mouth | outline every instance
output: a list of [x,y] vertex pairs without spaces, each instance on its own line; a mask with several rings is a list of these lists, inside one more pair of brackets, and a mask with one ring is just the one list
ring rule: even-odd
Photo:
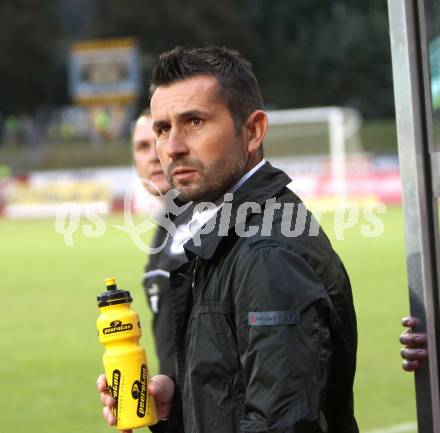
[[196,174],[196,170],[189,168],[180,168],[173,170],[172,177],[178,180],[187,180],[194,176]]

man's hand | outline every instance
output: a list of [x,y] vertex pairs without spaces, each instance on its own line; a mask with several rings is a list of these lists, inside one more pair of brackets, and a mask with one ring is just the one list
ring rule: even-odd
[[410,317],[404,317],[401,322],[404,327],[410,328],[400,335],[400,341],[404,346],[401,350],[401,355],[404,360],[402,364],[403,369],[410,372],[418,370],[423,363],[428,358],[427,339],[427,334],[412,333],[412,330],[416,327],[417,319]]
[[[96,384],[97,389],[100,393],[100,397],[101,401],[104,406],[102,412],[102,414],[108,425],[112,426],[116,425],[116,420],[114,416],[112,411],[115,401],[111,396],[108,391],[108,386],[105,375],[101,374],[98,378]],[[130,433],[133,431],[128,431],[125,433]]]
[[154,396],[155,400],[158,421],[159,420],[167,419],[170,415],[175,392],[175,385],[173,381],[169,376],[163,375],[158,375],[151,378],[148,388],[149,393]]
[[[149,393],[154,396],[156,405],[157,415],[159,420],[169,417],[173,400],[175,389],[175,385],[171,378],[165,375],[159,375],[151,378],[148,388]],[[112,411],[115,402],[108,391],[107,382],[104,373],[98,377],[96,385],[100,395],[101,401],[104,406],[102,413],[108,425],[112,426],[116,425],[116,420]],[[123,433],[132,433],[132,430],[120,432]]]

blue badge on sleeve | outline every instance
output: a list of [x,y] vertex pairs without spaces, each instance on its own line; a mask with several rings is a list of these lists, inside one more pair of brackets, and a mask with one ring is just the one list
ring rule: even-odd
[[264,312],[248,312],[248,324],[251,326],[257,326],[280,325],[294,325],[298,323],[298,317],[294,311],[268,311]]

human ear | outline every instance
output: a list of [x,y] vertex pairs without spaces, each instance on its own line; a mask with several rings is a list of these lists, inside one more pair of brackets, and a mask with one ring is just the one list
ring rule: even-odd
[[247,136],[247,152],[253,152],[257,150],[261,147],[263,139],[267,131],[268,125],[268,120],[267,116],[265,112],[261,110],[256,110],[250,115],[246,121],[245,127]]

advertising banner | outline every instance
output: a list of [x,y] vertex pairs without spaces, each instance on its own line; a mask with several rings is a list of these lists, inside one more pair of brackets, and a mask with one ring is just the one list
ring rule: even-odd
[[84,105],[95,104],[126,104],[132,102],[138,97],[140,86],[139,55],[135,40],[131,38],[96,40],[79,42],[72,45],[70,56],[69,75],[70,93],[76,104]]

